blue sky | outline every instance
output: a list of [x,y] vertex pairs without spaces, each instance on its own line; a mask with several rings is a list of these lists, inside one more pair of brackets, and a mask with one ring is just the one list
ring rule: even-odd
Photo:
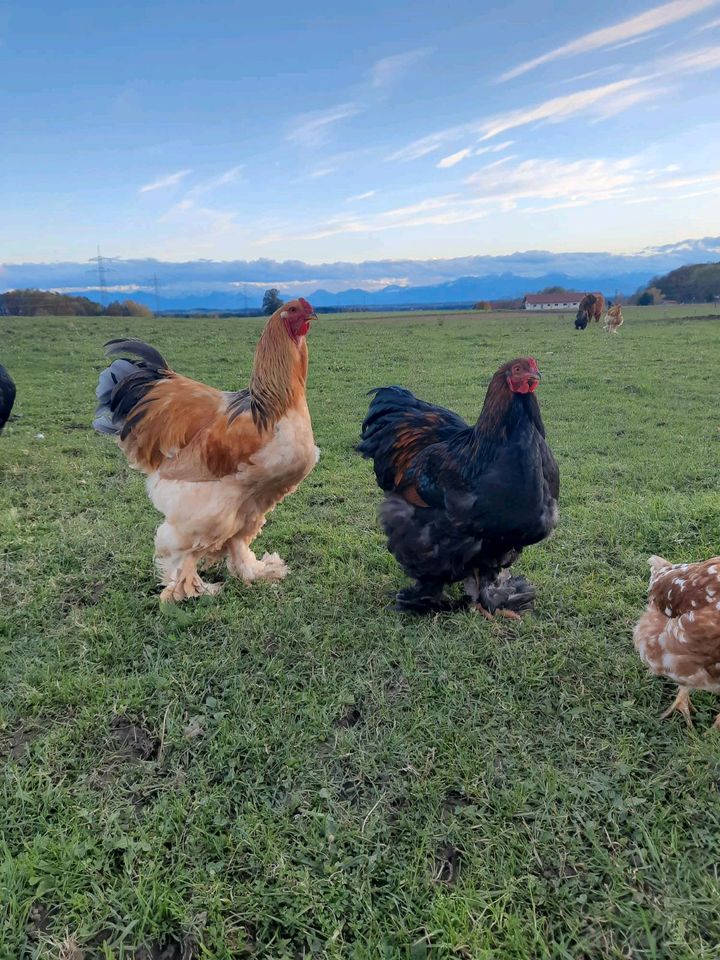
[[389,2],[242,3],[219,0],[107,4],[30,0],[0,9],[2,152],[0,160],[0,262],[88,259],[99,242],[105,255],[171,260],[261,258],[319,261],[505,254],[525,249],[627,251],[717,233],[720,210],[720,0],[675,0],[661,5],[517,0],[478,4],[476,0]]

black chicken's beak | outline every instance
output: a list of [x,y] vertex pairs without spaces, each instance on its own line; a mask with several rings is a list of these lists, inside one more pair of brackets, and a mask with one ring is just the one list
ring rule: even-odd
[[533,379],[539,382],[542,378],[542,374],[539,370],[535,370],[529,375],[529,379]]

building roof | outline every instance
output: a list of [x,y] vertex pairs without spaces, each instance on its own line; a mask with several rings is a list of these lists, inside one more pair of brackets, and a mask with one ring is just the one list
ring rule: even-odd
[[577,302],[581,301],[585,294],[578,292],[567,291],[563,293],[543,294],[527,294],[524,299],[527,303],[540,305],[547,304]]

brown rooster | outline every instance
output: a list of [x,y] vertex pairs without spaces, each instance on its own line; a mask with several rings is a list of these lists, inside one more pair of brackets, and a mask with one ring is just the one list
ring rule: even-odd
[[113,340],[106,344],[107,355],[129,354],[140,359],[117,359],[99,375],[95,430],[115,436],[132,466],[147,474],[147,489],[152,503],[165,517],[155,536],[155,560],[163,582],[162,601],[173,601],[220,591],[220,585],[203,582],[197,567],[226,559],[230,572],[247,583],[260,579],[277,580],[286,576],[287,567],[277,554],[266,554],[259,561],[249,547],[264,525],[266,514],[297,487],[317,462],[319,452],[315,446],[305,390],[308,367],[306,336],[315,313],[303,298],[286,303],[267,322],[256,349],[249,389],[227,393],[174,373],[157,350],[140,340]]
[[[695,688],[720,694],[720,556],[703,562],[673,565],[659,556],[649,558],[651,574],[647,609],[636,625],[634,632],[634,644],[641,658],[655,675],[666,676],[680,684],[676,700],[662,716],[667,718],[675,709],[683,714],[688,725],[692,727],[690,691]],[[713,726],[720,729],[720,713]]]

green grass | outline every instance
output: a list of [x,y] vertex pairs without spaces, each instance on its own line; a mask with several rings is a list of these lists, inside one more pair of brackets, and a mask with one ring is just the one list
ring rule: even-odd
[[[707,557],[720,550],[718,367],[720,324],[703,309],[628,309],[620,335],[573,331],[570,318],[511,315],[322,317],[312,329],[309,399],[322,460],[303,486],[271,516],[257,547],[280,552],[292,569],[283,585],[229,583],[218,598],[160,610],[151,557],[156,516],[141,482],[112,443],[88,430],[104,339],[132,333],[157,344],[179,371],[227,389],[245,384],[260,321],[3,319],[1,359],[18,382],[17,416],[0,439],[0,671],[0,745],[4,759],[0,827],[0,958],[131,958],[470,958],[474,960],[708,958],[720,956],[720,737],[705,734],[720,701],[699,693],[697,733],[657,716],[674,695],[673,684],[648,676],[632,650],[631,629],[644,604],[650,553],[676,560]],[[521,624],[485,621],[469,613],[405,620],[383,608],[403,580],[376,525],[377,492],[369,465],[353,453],[369,387],[395,381],[474,419],[489,378],[501,361],[530,352],[545,375],[538,397],[562,474],[561,525],[552,541],[526,551],[520,567],[538,586],[537,612]]]

